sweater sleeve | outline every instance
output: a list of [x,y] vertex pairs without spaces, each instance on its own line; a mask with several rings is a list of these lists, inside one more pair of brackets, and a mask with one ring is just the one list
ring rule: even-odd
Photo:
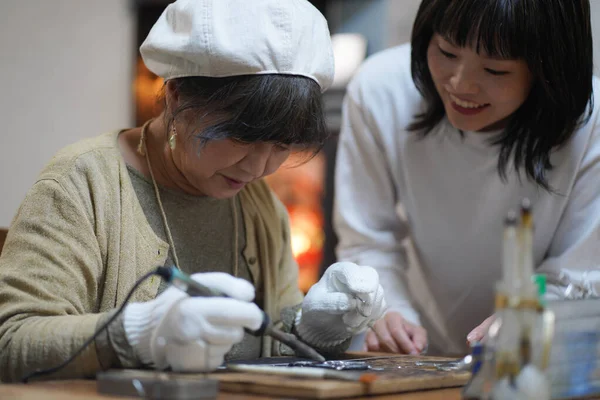
[[377,128],[370,115],[352,96],[349,91],[344,100],[342,115],[342,124],[337,153],[335,176],[334,225],[339,240],[336,252],[339,261],[349,261],[361,265],[368,265],[377,270],[385,295],[388,311],[397,311],[410,321],[419,324],[419,316],[413,305],[402,274],[406,264],[403,254],[402,245],[406,229],[395,212],[397,195],[386,153]]
[[[142,365],[133,348],[127,339],[123,321],[125,313],[121,313],[99,334],[95,341],[96,349],[102,369],[117,368],[140,368]],[[97,330],[114,316],[117,310],[111,311],[98,321]]]
[[[597,121],[592,120],[588,123],[596,122],[594,127],[565,208],[545,259],[538,267],[537,272],[546,274],[548,278],[547,292],[550,299],[569,297],[579,298],[591,295],[600,295],[600,192],[598,188],[598,178],[600,174],[600,128]],[[570,294],[564,292],[569,288]]]
[[[94,230],[93,218],[79,199],[72,198],[55,180],[47,179],[37,182],[29,191],[11,225],[0,262],[0,380],[5,381],[16,381],[32,371],[53,367],[66,360],[92,336],[100,320],[105,314],[97,313],[103,268],[103,261]],[[92,377],[101,368],[95,346],[91,345],[69,364],[51,377],[71,378]]]

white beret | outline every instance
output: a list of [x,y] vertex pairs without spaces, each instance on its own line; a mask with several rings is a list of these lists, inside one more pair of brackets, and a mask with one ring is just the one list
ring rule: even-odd
[[334,73],[334,60],[329,29],[326,21],[322,14],[306,0],[178,0],[167,7],[158,20],[141,46],[140,53],[149,70],[166,80],[174,78],[198,76],[211,77],[224,77],[260,74],[283,74],[305,76],[317,82],[323,92],[332,84]]

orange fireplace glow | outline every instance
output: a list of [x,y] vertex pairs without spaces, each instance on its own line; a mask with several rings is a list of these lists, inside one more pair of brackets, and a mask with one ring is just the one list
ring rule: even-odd
[[321,153],[307,161],[309,155],[301,154],[294,157],[275,173],[265,179],[268,184],[281,200],[288,210],[290,221],[290,232],[292,252],[299,266],[299,288],[305,292],[319,279],[319,270],[322,259],[324,241],[322,201],[324,183],[323,181],[325,165],[324,155]]

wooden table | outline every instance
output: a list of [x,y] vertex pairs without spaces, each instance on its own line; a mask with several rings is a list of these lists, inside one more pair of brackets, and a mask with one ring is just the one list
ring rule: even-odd
[[[62,381],[33,382],[28,384],[0,384],[0,400],[36,400],[40,399],[49,400],[116,400],[130,398],[119,396],[110,396],[98,394],[95,380],[66,380]],[[368,399],[373,400],[436,400],[440,399],[449,400],[461,400],[461,388],[445,389],[427,390],[389,395],[383,395],[364,397],[352,397],[352,400]],[[217,400],[266,400],[280,398],[271,396],[237,393],[227,393],[222,390]],[[388,353],[374,353],[350,352],[346,356],[350,358],[358,357],[393,356]],[[428,359],[429,357],[419,355],[419,359]]]
[[[126,397],[103,396],[97,393],[95,381],[87,380],[74,380],[72,381],[59,381],[31,383],[26,385],[20,384],[0,384],[0,399],[5,400],[38,400],[40,399],[49,400],[122,400]],[[442,390],[435,390],[383,396],[372,396],[364,399],[375,400],[437,400],[441,399],[448,400],[461,400],[460,389],[444,389]],[[272,397],[227,393],[222,393],[218,396],[218,400],[264,400],[275,399]]]

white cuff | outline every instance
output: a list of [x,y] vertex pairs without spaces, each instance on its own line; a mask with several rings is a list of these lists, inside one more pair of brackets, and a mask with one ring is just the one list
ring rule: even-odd
[[[352,334],[348,332],[344,337],[340,337],[340,332],[341,330],[339,326],[328,326],[312,327],[302,322],[302,311],[300,308],[296,315],[295,321],[296,331],[302,340],[313,347],[322,348],[330,348],[338,345],[350,338]],[[342,329],[346,329],[345,325]]]
[[153,321],[153,315],[154,305],[152,301],[145,303],[131,303],[125,308],[124,313],[123,324],[127,340],[142,364],[149,366],[153,365],[153,361],[151,353],[151,340],[153,331],[158,321]]

